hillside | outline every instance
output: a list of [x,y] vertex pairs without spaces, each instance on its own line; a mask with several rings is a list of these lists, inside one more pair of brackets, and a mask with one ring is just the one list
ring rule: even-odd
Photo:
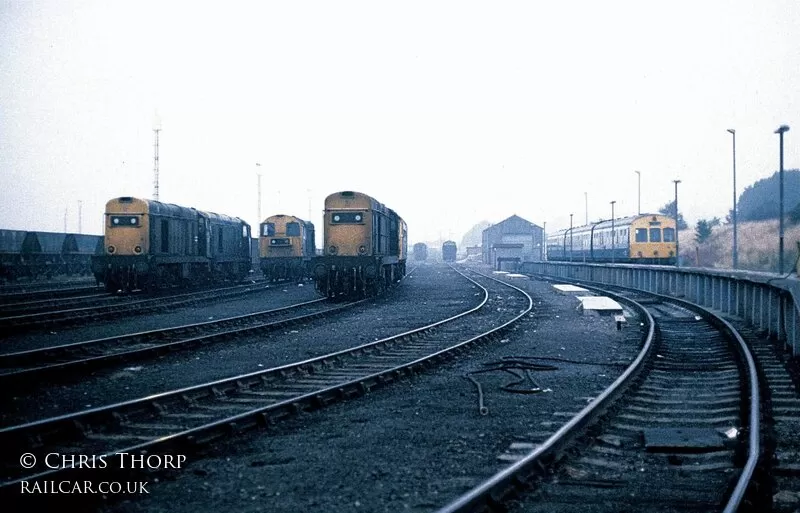
[[[738,223],[737,243],[739,268],[748,270],[776,272],[778,264],[779,242],[779,230],[778,219]],[[731,223],[715,227],[709,240],[698,245],[695,239],[695,228],[680,231],[680,253],[683,265],[690,266],[732,269],[732,250],[733,228]],[[800,225],[789,226],[785,222],[784,227],[784,273],[795,269],[798,256],[798,249],[797,245],[800,240]]]

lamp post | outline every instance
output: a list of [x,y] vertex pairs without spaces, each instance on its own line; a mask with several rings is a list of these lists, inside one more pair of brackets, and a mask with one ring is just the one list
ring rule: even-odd
[[640,171],[635,171],[635,172],[638,176],[637,181],[638,179],[638,214],[641,214],[641,175]]
[[675,187],[675,211],[676,233],[676,267],[680,267],[679,246],[679,228],[678,205],[678,184],[681,183],[681,180],[673,180]]
[[585,225],[588,225],[588,192],[584,192],[585,198]]
[[615,247],[615,221],[614,206],[617,201],[611,201],[611,211],[612,231],[611,242],[612,240],[611,255],[612,263],[616,262],[615,261],[615,257],[614,253]]
[[733,251],[732,253],[733,269],[738,269],[738,255],[737,232],[737,203],[736,180],[736,147],[735,143],[736,139],[736,133],[734,129],[728,129],[727,131],[733,135],[733,142],[733,212],[732,216],[733,226]]
[[543,222],[542,243],[542,249],[540,259],[543,261],[547,260],[546,259],[546,221]]
[[779,202],[780,206],[779,215],[779,267],[778,272],[783,274],[784,252],[784,182],[783,178],[784,174],[784,167],[783,150],[784,146],[783,141],[784,137],[783,134],[789,130],[789,126],[785,125],[782,125],[773,132],[779,134],[780,146],[780,155],[779,182],[780,186],[779,193]]
[[572,262],[572,214],[570,214],[569,217],[569,261]]

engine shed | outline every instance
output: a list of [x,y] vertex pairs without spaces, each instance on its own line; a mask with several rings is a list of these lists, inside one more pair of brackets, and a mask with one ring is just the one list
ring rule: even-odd
[[492,266],[495,270],[518,271],[523,263],[543,260],[543,248],[544,232],[543,228],[516,215],[512,216],[483,230],[482,235],[482,262]]

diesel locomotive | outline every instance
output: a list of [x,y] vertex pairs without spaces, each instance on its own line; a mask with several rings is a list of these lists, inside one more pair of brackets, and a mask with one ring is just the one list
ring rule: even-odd
[[413,252],[414,260],[419,261],[426,261],[428,256],[427,245],[424,243],[420,242],[414,244],[413,248]]
[[108,201],[105,208],[104,253],[92,257],[92,270],[96,279],[104,284],[106,290],[110,292],[154,289],[163,287],[242,280],[251,270],[251,241],[250,226],[241,219],[152,200],[129,197],[119,197]]
[[442,257],[445,262],[455,262],[457,253],[457,245],[453,240],[448,240],[443,243],[442,248]]
[[260,226],[259,249],[260,267],[265,278],[270,281],[276,281],[287,280],[300,281],[311,276],[311,262],[316,253],[314,225],[310,221],[305,221],[294,216],[280,214],[268,217]]
[[561,230],[547,235],[547,259],[553,261],[567,261],[601,263],[636,263],[656,265],[660,264],[674,265],[676,257],[676,224],[674,218],[660,214],[642,214],[611,220],[605,220],[583,226]]
[[315,287],[320,294],[330,298],[377,295],[404,277],[406,272],[407,248],[407,224],[397,213],[368,195],[353,191],[341,191],[329,195],[324,202],[323,248],[324,254],[314,258],[313,263]]

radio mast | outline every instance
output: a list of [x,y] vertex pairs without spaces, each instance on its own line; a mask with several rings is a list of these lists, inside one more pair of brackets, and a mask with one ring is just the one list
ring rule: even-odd
[[160,118],[156,112],[153,131],[154,131],[154,178],[153,182],[154,188],[154,193],[153,197],[157,202],[159,199],[159,134],[161,127]]

